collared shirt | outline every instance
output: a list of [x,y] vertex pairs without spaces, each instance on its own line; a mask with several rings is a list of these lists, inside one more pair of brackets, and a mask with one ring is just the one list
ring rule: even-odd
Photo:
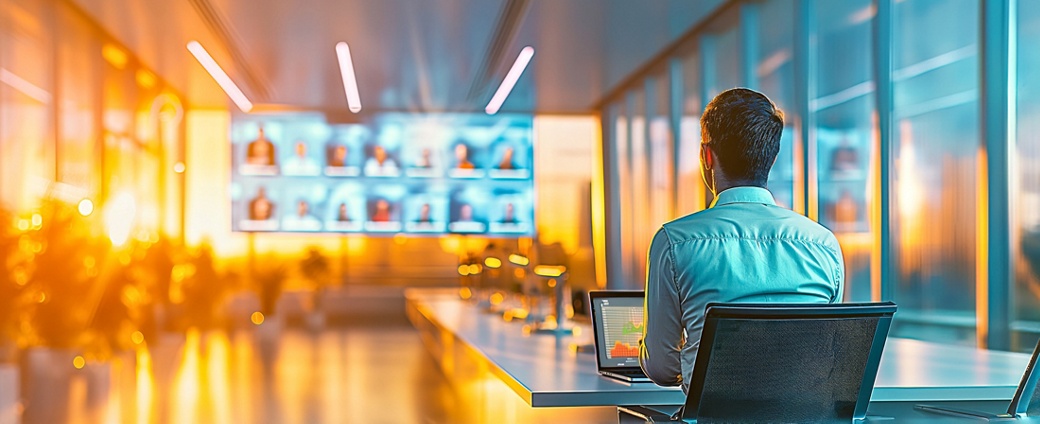
[[664,386],[681,385],[687,391],[700,341],[706,305],[711,302],[781,302],[834,303],[842,300],[844,280],[844,263],[839,245],[832,232],[806,217],[776,205],[770,192],[760,187],[734,187],[719,193],[710,208],[664,224],[654,237],[649,250],[644,312],[644,331],[640,346],[640,365],[655,383]]

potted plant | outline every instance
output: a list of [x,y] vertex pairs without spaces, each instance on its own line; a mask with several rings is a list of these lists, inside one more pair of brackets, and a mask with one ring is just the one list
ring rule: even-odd
[[311,309],[308,318],[308,325],[313,329],[319,329],[324,326],[326,319],[325,312],[323,306],[323,300],[327,293],[331,278],[331,272],[328,259],[317,247],[310,247],[304,258],[300,263],[300,269],[302,276],[313,286]]
[[45,199],[31,220],[33,225],[19,240],[20,248],[28,255],[32,264],[25,290],[31,301],[28,316],[31,323],[29,346],[23,358],[23,391],[25,398],[24,420],[31,422],[63,422],[67,417],[67,408],[48,408],[44,405],[67,403],[70,389],[68,383],[76,369],[84,366],[83,354],[90,338],[90,324],[101,293],[100,277],[109,259],[110,245],[107,240],[93,233],[90,218],[81,216],[72,205],[53,199]]
[[25,293],[28,280],[28,264],[25,260],[25,255],[18,246],[19,235],[14,231],[12,218],[4,211],[0,210],[0,422],[18,422],[17,414],[19,398],[19,368],[17,364],[17,349],[28,304]]
[[286,266],[273,256],[262,259],[254,268],[252,280],[258,295],[260,303],[259,317],[254,317],[253,322],[259,326],[258,332],[261,337],[275,337],[284,325],[284,318],[277,313],[277,303],[282,293],[288,272]]

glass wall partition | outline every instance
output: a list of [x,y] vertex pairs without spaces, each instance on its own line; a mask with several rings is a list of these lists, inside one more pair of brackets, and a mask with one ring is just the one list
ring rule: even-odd
[[907,0],[893,4],[892,40],[894,108],[892,112],[895,131],[892,147],[895,158],[891,220],[894,232],[894,296],[901,309],[894,335],[975,344],[976,231],[979,202],[979,149],[978,61],[979,20],[976,14],[964,12],[979,10],[979,0]]
[[[183,146],[183,132],[178,121],[164,127],[170,149],[160,148],[158,125],[164,108],[152,108],[157,99],[171,99],[163,104],[184,114],[179,99],[161,78],[147,70],[133,55],[105,34],[80,11],[66,3],[38,0],[0,0],[0,209],[22,217],[34,212],[45,197],[74,204],[87,199],[93,207],[82,210],[103,212],[113,192],[123,193],[133,199],[136,215],[134,219],[139,238],[150,239],[160,231],[160,213],[182,216],[182,202],[180,196],[165,196],[173,200],[160,212],[160,199],[173,188],[160,174],[181,158],[163,152],[179,152]],[[184,228],[167,226],[167,234],[176,235]]]
[[704,107],[703,92],[702,63],[698,49],[691,48],[681,55],[678,63],[682,96],[680,100],[681,110],[679,117],[677,144],[676,150],[678,157],[676,173],[677,177],[676,187],[677,209],[676,214],[680,216],[702,210],[706,205],[706,192],[701,173],[700,150],[701,137],[700,130],[700,118]]
[[747,39],[744,45],[750,60],[750,79],[746,85],[767,95],[785,114],[785,126],[781,138],[781,144],[777,159],[769,175],[768,186],[779,206],[799,211],[803,209],[803,202],[796,202],[796,170],[800,171],[801,155],[795,155],[798,116],[797,101],[794,90],[794,68],[793,64],[794,36],[794,9],[789,1],[783,0],[746,4],[742,23]]
[[648,224],[652,227],[660,225],[676,217],[674,210],[673,151],[672,129],[670,121],[670,81],[666,72],[662,70],[653,74],[647,81],[648,111],[648,145],[650,149],[650,218]]
[[816,158],[811,175],[816,188],[816,210],[809,213],[818,217],[819,222],[833,231],[837,236],[845,257],[846,275],[845,299],[849,301],[869,301],[873,298],[880,299],[880,286],[871,291],[871,261],[875,251],[874,234],[876,227],[870,216],[876,204],[877,134],[875,87],[872,56],[861,52],[873,51],[872,26],[875,8],[871,0],[840,1],[812,1],[810,21],[816,24],[809,48],[813,80],[809,82],[809,113],[813,114],[810,135],[812,141],[811,155]]
[[[895,300],[901,307],[892,333],[897,336],[973,345],[979,337],[976,316],[988,312],[976,294],[993,297],[1012,284],[1012,327],[987,329],[991,335],[1014,333],[1013,348],[1030,348],[1040,335],[1040,144],[1040,101],[1040,55],[1033,46],[1040,42],[1040,5],[1024,0],[993,0],[1012,6],[1010,71],[1015,112],[1010,119],[1016,135],[1009,164],[1012,230],[993,227],[980,208],[987,207],[986,152],[980,134],[984,121],[980,108],[980,70],[1000,74],[1009,70],[980,60],[980,28],[996,18],[980,19],[983,4],[978,0],[802,0],[747,0],[731,2],[677,43],[632,79],[646,87],[635,87],[608,101],[625,103],[630,121],[627,161],[632,165],[628,192],[626,233],[629,256],[617,259],[634,264],[625,279],[640,278],[647,243],[657,226],[661,185],[653,170],[672,165],[675,216],[702,210],[707,201],[699,170],[700,116],[707,101],[723,90],[744,85],[767,93],[789,116],[780,156],[768,183],[779,203],[817,220],[836,233],[846,261],[846,301]],[[977,277],[990,250],[983,244],[1006,237],[1013,243],[1011,281],[990,281]],[[656,122],[668,115],[675,140],[670,152],[658,148]],[[879,69],[878,58],[891,59],[891,70]],[[891,230],[881,233],[881,222],[887,222]],[[680,78],[664,87],[659,80]],[[892,157],[881,158],[882,146]],[[883,182],[881,168],[891,173]]]
[[629,91],[627,104],[629,115],[629,152],[631,176],[630,180],[632,188],[630,200],[633,220],[629,226],[631,243],[633,254],[631,258],[633,274],[632,279],[638,281],[645,275],[646,256],[653,233],[657,228],[650,224],[650,207],[649,172],[650,167],[647,142],[647,107],[646,94],[643,86],[638,86]]
[[48,2],[35,0],[14,2],[8,1],[0,2],[0,174],[0,200],[10,208],[22,210],[30,208],[48,189],[55,176],[54,97],[53,17]]
[[1014,283],[1012,291],[1013,327],[1016,332],[1012,346],[1018,350],[1031,349],[1040,333],[1040,134],[1040,56],[1040,50],[1035,48],[1040,42],[1040,2],[1028,0],[1015,0],[1018,14],[1014,26],[1018,34],[1012,34],[1016,46],[1017,65],[1014,69],[1017,75],[1017,84],[1011,87],[1016,89],[1015,143],[1012,149],[1012,169],[1010,187],[1013,208],[1011,236],[1014,268],[1011,273]]

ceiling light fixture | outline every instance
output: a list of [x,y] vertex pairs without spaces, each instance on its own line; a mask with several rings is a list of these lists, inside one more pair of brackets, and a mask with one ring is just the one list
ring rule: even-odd
[[349,109],[352,113],[357,113],[361,111],[362,107],[359,94],[358,87],[349,47],[346,42],[340,42],[336,44],[336,51],[345,92]]
[[235,83],[231,79],[227,74],[215,61],[201,44],[196,41],[192,41],[187,44],[188,49],[198,61],[238,107],[243,112],[248,113],[253,107],[253,105]]
[[0,82],[4,83],[29,97],[41,103],[48,104],[51,99],[51,94],[47,91],[40,87],[35,85],[6,69],[0,68]]
[[516,60],[484,110],[488,115],[492,115],[498,112],[505,100],[528,65],[534,54],[534,49],[530,46],[526,46],[520,52]]

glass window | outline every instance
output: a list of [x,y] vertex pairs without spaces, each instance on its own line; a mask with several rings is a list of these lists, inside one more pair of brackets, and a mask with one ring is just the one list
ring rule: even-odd
[[705,34],[701,38],[701,50],[705,61],[704,76],[705,90],[709,99],[726,90],[745,85],[742,76],[741,46],[736,14],[732,12],[719,21],[719,29]]
[[40,1],[0,1],[0,205],[16,212],[27,212],[45,192],[54,178],[53,71],[53,41],[48,3]]
[[699,122],[704,107],[702,97],[701,60],[696,50],[689,53],[681,60],[682,88],[683,93],[682,104],[683,108],[679,125],[678,148],[679,156],[677,178],[677,215],[685,215],[701,210],[705,208],[705,188],[701,174],[700,153],[701,136]]
[[[673,209],[673,144],[670,120],[670,94],[669,79],[666,73],[662,71],[654,74],[647,82],[647,94],[652,97],[652,102],[648,102],[648,114],[649,124],[648,131],[651,163],[650,174],[650,216],[649,225],[658,226],[674,218]],[[656,231],[655,227],[650,231]]]
[[1022,350],[1031,348],[1040,330],[1040,135],[1040,71],[1040,51],[1036,47],[1040,41],[1040,1],[1020,0],[1017,4],[1017,34],[1012,34],[1017,40],[1017,88],[1016,142],[1012,151],[1012,158],[1015,164],[1010,185],[1014,208],[1011,239],[1014,244],[1012,263],[1016,264],[1012,272],[1015,282],[1012,293],[1015,327],[1032,332],[1033,336],[1028,341],[1017,340],[1015,349]]
[[66,8],[59,10],[60,36],[57,41],[58,57],[58,74],[61,97],[59,104],[59,126],[60,150],[58,156],[59,179],[77,190],[84,197],[97,201],[100,189],[100,178],[98,174],[97,147],[97,114],[99,74],[98,74],[101,46],[95,38],[83,36],[92,32],[89,23]]
[[630,136],[630,148],[632,196],[630,200],[632,211],[631,216],[633,220],[630,228],[633,253],[630,257],[633,262],[633,279],[644,280],[646,261],[650,241],[657,228],[650,224],[649,160],[647,141],[646,96],[641,86],[629,93],[628,102],[630,106],[629,112]]
[[630,126],[625,104],[620,102],[609,109],[613,118],[613,133],[616,152],[616,169],[618,180],[617,192],[619,197],[619,223],[620,227],[619,236],[620,253],[623,259],[619,261],[622,280],[627,284],[633,284],[635,272],[631,258],[635,256],[632,228],[633,222],[632,193],[633,187],[631,175]]
[[894,154],[893,207],[889,212],[893,226],[895,279],[894,296],[900,307],[899,325],[894,329],[896,335],[948,342],[975,344],[976,221],[978,210],[979,113],[978,94],[978,14],[964,12],[979,10],[979,0],[907,0],[893,4],[893,22]]
[[756,33],[753,51],[758,53],[754,65],[753,74],[758,80],[750,84],[774,101],[785,114],[785,127],[781,137],[781,145],[776,162],[770,172],[767,186],[780,206],[797,210],[804,209],[803,205],[794,205],[795,170],[796,158],[794,151],[794,142],[797,131],[795,124],[798,120],[795,105],[793,58],[794,34],[794,8],[791,2],[784,0],[774,0],[750,6],[759,8],[754,14],[764,24],[751,26]]
[[817,23],[810,53],[810,65],[816,78],[810,82],[809,110],[813,115],[810,142],[815,157],[813,178],[816,183],[816,215],[820,223],[829,228],[835,233],[842,247],[846,268],[845,301],[871,301],[874,290],[880,298],[880,286],[871,288],[871,258],[876,254],[870,212],[873,208],[877,177],[871,171],[879,168],[876,158],[875,86],[872,56],[861,52],[873,51],[872,24],[875,11],[872,0],[839,1],[813,1],[811,21]]

